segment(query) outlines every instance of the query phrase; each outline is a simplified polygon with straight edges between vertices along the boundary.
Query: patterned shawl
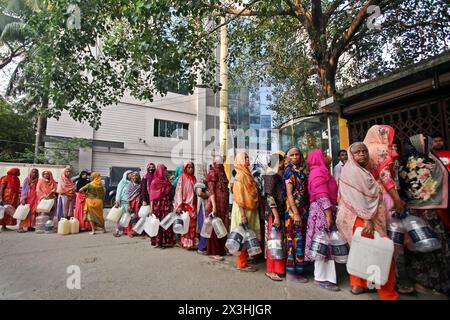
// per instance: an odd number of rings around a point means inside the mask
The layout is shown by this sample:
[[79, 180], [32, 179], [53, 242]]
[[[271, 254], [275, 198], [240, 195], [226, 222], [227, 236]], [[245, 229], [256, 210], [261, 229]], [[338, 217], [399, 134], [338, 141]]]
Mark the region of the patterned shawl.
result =
[[179, 179], [176, 190], [174, 201], [174, 206], [176, 211], [180, 211], [183, 204], [188, 205], [192, 210], [196, 210], [196, 194], [194, 190], [194, 186], [196, 183], [196, 177], [193, 175], [189, 175], [186, 171], [188, 165], [193, 163], [189, 160], [183, 167], [183, 173]]
[[[132, 180], [130, 182], [127, 187], [127, 201], [133, 201], [136, 197], [140, 196], [141, 190], [141, 183], [140, 178], [139, 181], [137, 183]], [[133, 172], [133, 175], [137, 175], [136, 174], [140, 177], [138, 172]]]

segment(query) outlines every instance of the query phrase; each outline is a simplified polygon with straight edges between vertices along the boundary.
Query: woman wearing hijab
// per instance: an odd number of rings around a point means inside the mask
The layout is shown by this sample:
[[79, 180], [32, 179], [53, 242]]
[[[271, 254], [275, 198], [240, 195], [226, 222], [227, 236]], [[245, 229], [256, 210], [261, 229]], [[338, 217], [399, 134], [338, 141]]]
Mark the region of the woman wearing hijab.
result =
[[[229, 204], [229, 197], [228, 180], [224, 168], [222, 156], [216, 156], [213, 161], [213, 167], [208, 174], [206, 180], [209, 196], [206, 210], [207, 214], [211, 213], [222, 220], [228, 231], [229, 224], [228, 222]], [[213, 229], [211, 236], [207, 241], [207, 255], [212, 256], [213, 259], [218, 260], [223, 260], [226, 255], [225, 245], [227, 237], [219, 239]]]
[[76, 199], [74, 213], [74, 217], [79, 220], [80, 230], [84, 231], [85, 230], [90, 230], [90, 224], [86, 220], [84, 211], [86, 198], [86, 194], [84, 192], [80, 192], [80, 190], [89, 184], [88, 171], [81, 171], [76, 183]]
[[[283, 232], [283, 238], [285, 237], [284, 232], [284, 214], [286, 211], [286, 203], [282, 191], [283, 177], [282, 179], [285, 167], [285, 153], [282, 151], [278, 151], [271, 154], [270, 166], [267, 171], [263, 176], [264, 186], [264, 192], [267, 198], [268, 209], [266, 234], [270, 234], [272, 227], [274, 227]], [[282, 281], [281, 276], [286, 274], [286, 259], [278, 260], [274, 260], [266, 256], [266, 276], [275, 281]]]
[[94, 172], [91, 176], [92, 180], [90, 183], [80, 189], [79, 192], [86, 194], [86, 200], [84, 210], [84, 221], [89, 222], [92, 236], [95, 234], [96, 228], [100, 228], [104, 233], [105, 229], [105, 223], [103, 215], [103, 201], [105, 194], [106, 190], [103, 185], [100, 173]]
[[205, 167], [203, 167], [203, 170], [199, 170], [200, 172], [198, 181], [194, 187], [197, 197], [197, 219], [198, 223], [197, 228], [197, 232], [199, 235], [198, 253], [205, 255], [207, 252], [207, 239], [202, 237], [200, 234], [204, 221], [207, 217], [206, 210], [208, 195], [206, 183], [206, 176]]
[[19, 233], [26, 232], [31, 228], [34, 228], [36, 221], [36, 209], [38, 204], [37, 201], [37, 193], [36, 189], [39, 178], [39, 172], [37, 168], [33, 168], [28, 176], [25, 180], [23, 184], [20, 201], [22, 205], [29, 204], [30, 206], [30, 210], [26, 219], [20, 222], [18, 230]]
[[[314, 149], [308, 156], [307, 161], [310, 171], [308, 179], [308, 188], [310, 203], [307, 229], [305, 259], [308, 261], [314, 261], [311, 255], [310, 249], [312, 241], [316, 233], [323, 231], [329, 232], [334, 223], [336, 211], [338, 186], [329, 171], [327, 163], [322, 150]], [[316, 260], [314, 263], [314, 276], [316, 284], [325, 289], [332, 291], [339, 291], [337, 284], [335, 265], [334, 261], [331, 256], [331, 252], [329, 252], [325, 260]]]
[[[160, 164], [156, 171], [150, 187], [150, 212], [156, 216], [161, 222], [172, 210], [171, 196], [173, 187], [166, 175], [166, 169], [164, 165]], [[156, 247], [162, 248], [174, 246], [176, 242], [175, 235], [172, 228], [168, 228], [168, 230], [164, 230], [163, 228], [159, 228], [157, 236], [151, 238], [151, 244]]]
[[[127, 194], [128, 186], [130, 183], [132, 175], [132, 170], [128, 170], [124, 172], [123, 177], [119, 183], [117, 188], [116, 195], [115, 207], [117, 208], [121, 207], [124, 213], [128, 212], [127, 198]], [[132, 233], [132, 229], [130, 227], [124, 228], [118, 224], [116, 226], [116, 231], [112, 234], [116, 237], [120, 237], [123, 233], [125, 230], [128, 234], [129, 233], [130, 229]]]
[[450, 253], [448, 243], [448, 239], [442, 219], [441, 219], [436, 210], [448, 208], [449, 187], [448, 182], [448, 172], [445, 166], [436, 155], [431, 152], [432, 138], [419, 134], [406, 139], [404, 143], [399, 178], [403, 193], [402, 194], [407, 203], [408, 208], [412, 209], [413, 213], [426, 221], [441, 242], [441, 249], [426, 253], [422, 253], [405, 250], [405, 263], [408, 274], [415, 282], [415, 289], [420, 293], [438, 292], [450, 295]]
[[286, 198], [285, 228], [287, 244], [287, 264], [286, 268], [287, 276], [287, 280], [298, 283], [305, 283], [309, 281], [303, 276], [305, 265], [304, 253], [306, 229], [309, 201], [308, 188], [308, 181], [306, 171], [306, 165], [301, 151], [298, 148], [294, 147], [287, 151], [287, 160], [289, 161], [283, 175], [283, 193]]
[[[53, 175], [51, 171], [43, 171], [42, 174], [42, 178], [38, 181], [36, 190], [37, 192], [37, 203], [39, 204], [40, 201], [44, 199], [48, 200], [49, 199], [56, 199], [56, 196], [57, 184], [53, 177]], [[55, 203], [52, 209], [49, 214], [49, 216], [52, 220], [55, 215], [56, 206]]]
[[131, 220], [127, 232], [130, 237], [133, 237], [134, 233], [132, 229], [138, 220], [138, 213], [140, 209], [141, 205], [141, 180], [139, 172], [133, 172], [131, 181], [128, 185], [127, 190], [127, 198], [128, 210], [131, 214]]
[[142, 205], [145, 206], [149, 205], [150, 201], [150, 192], [151, 184], [153, 180], [155, 175], [156, 167], [154, 163], [149, 163], [147, 166], [147, 171], [143, 179], [142, 180], [141, 191], [141, 195]]
[[186, 249], [191, 250], [198, 246], [197, 227], [197, 198], [194, 191], [194, 187], [196, 183], [194, 164], [189, 160], [184, 166], [182, 174], [178, 181], [174, 201], [175, 212], [180, 213], [183, 211], [188, 213], [190, 217], [189, 230], [187, 234], [181, 236], [181, 245]]
[[[18, 177], [20, 176], [20, 170], [17, 168], [12, 168], [6, 172], [8, 173], [0, 179], [0, 205], [9, 205], [15, 208], [19, 205], [19, 199], [20, 181]], [[5, 230], [7, 225], [16, 225], [17, 221], [13, 217], [13, 216], [5, 212], [3, 219], [0, 219], [0, 224]]]
[[[386, 208], [383, 199], [383, 195], [378, 183], [369, 170], [369, 151], [363, 142], [356, 142], [349, 147], [348, 152], [348, 160], [346, 164], [342, 169], [339, 181], [339, 202], [336, 223], [339, 230], [350, 245], [351, 246], [354, 231], [359, 227], [364, 228], [362, 233], [372, 238], [375, 230], [382, 236], [386, 236]], [[394, 291], [395, 283], [395, 263], [392, 262], [388, 280], [386, 284], [377, 289], [379, 295], [382, 300], [398, 300], [398, 294]], [[355, 295], [370, 292], [367, 288], [367, 280], [351, 275], [350, 276], [351, 293]]]
[[62, 218], [68, 218], [73, 216], [73, 212], [75, 203], [75, 185], [71, 178], [71, 171], [70, 167], [67, 167], [61, 172], [60, 179], [58, 182], [57, 193], [59, 194], [57, 204], [57, 208], [58, 222]]
[[[241, 223], [247, 226], [255, 232], [259, 241], [261, 241], [259, 214], [258, 192], [255, 181], [249, 169], [250, 164], [248, 155], [244, 152], [242, 152], [236, 155], [234, 167], [237, 173], [234, 180], [233, 187], [233, 203], [231, 223], [231, 231], [238, 227]], [[243, 249], [237, 259], [237, 269], [242, 271], [253, 272], [257, 270], [255, 267], [247, 265], [248, 254], [246, 249]]]

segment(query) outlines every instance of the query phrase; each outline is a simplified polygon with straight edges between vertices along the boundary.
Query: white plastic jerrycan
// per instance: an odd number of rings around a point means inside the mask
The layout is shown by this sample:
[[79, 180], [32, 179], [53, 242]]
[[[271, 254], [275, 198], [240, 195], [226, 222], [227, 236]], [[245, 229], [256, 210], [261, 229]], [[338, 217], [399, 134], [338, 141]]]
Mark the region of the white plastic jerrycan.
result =
[[71, 217], [69, 222], [70, 224], [70, 234], [74, 234], [79, 233], [79, 220], [77, 218], [73, 217]]
[[117, 223], [120, 219], [123, 213], [123, 209], [121, 208], [112, 207], [108, 214], [106, 219], [115, 223]]
[[358, 227], [355, 231], [351, 245], [347, 265], [347, 270], [349, 274], [368, 280], [378, 285], [384, 285], [388, 280], [392, 260], [394, 251], [394, 244], [392, 240], [388, 238], [381, 237], [379, 233], [375, 231], [374, 234], [374, 240], [361, 235], [363, 228]]
[[146, 217], [141, 217], [137, 222], [133, 228], [133, 231], [137, 233], [138, 234], [142, 234], [142, 233], [144, 230], [146, 222], [148, 218]]
[[204, 222], [201, 231], [200, 236], [204, 238], [210, 238], [212, 233], [213, 228], [212, 219], [211, 217], [208, 217], [204, 219]]
[[155, 237], [158, 233], [159, 229], [160, 221], [153, 213], [149, 218], [148, 216], [145, 226], [145, 231], [148, 235], [150, 237]]
[[242, 249], [244, 244], [244, 240], [246, 232], [242, 224], [241, 224], [232, 231], [228, 236], [225, 246], [231, 254], [235, 255], [239, 255], [239, 254]]
[[128, 213], [124, 213], [120, 219], [119, 224], [121, 226], [125, 228], [128, 227], [129, 224], [131, 220], [131, 215]]
[[141, 206], [140, 211], [139, 209], [138, 216], [141, 217], [139, 218], [146, 217], [149, 215], [150, 211], [150, 206], [148, 205], [146, 206]]
[[160, 225], [164, 230], [167, 230], [173, 223], [176, 217], [177, 216], [175, 212], [171, 212], [168, 214], [161, 220]]
[[188, 213], [187, 212], [183, 212], [182, 214], [177, 215], [174, 222], [173, 223], [173, 229], [176, 234], [178, 234], [182, 235], [187, 234], [187, 233], [189, 229], [190, 218]]
[[19, 205], [16, 210], [13, 216], [14, 219], [21, 220], [25, 220], [27, 217], [30, 210], [30, 205], [28, 204], [24, 205]]
[[222, 238], [226, 236], [228, 232], [221, 218], [217, 217], [214, 217], [212, 221], [212, 225], [216, 234], [217, 238], [221, 239]]
[[58, 234], [62, 235], [66, 235], [70, 233], [70, 223], [68, 219], [64, 218], [62, 218], [58, 223]]

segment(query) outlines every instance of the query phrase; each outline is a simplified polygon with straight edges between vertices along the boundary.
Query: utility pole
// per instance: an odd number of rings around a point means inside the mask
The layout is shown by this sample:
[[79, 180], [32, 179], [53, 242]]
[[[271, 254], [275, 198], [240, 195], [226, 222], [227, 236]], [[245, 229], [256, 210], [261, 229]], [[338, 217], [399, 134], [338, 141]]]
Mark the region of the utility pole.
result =
[[221, 25], [220, 60], [220, 81], [221, 85], [220, 96], [220, 125], [219, 129], [220, 131], [219, 135], [220, 145], [220, 153], [226, 163], [227, 147], [228, 107], [228, 67], [227, 63], [228, 49], [228, 39], [227, 32], [226, 17], [222, 16], [220, 20]]

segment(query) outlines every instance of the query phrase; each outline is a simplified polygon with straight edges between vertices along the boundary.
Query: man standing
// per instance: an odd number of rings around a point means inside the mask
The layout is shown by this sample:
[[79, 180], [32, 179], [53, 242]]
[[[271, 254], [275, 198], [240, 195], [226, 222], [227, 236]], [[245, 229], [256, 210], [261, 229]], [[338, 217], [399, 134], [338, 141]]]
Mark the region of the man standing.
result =
[[[447, 168], [449, 171], [450, 169], [450, 151], [446, 150], [445, 149], [445, 142], [443, 136], [439, 134], [433, 136], [433, 140], [432, 149], [433, 153], [438, 157], [439, 157], [442, 162]], [[444, 225], [448, 233], [450, 230], [450, 214], [449, 209], [445, 210], [437, 210], [437, 214], [440, 216], [443, 221]]]
[[450, 151], [446, 150], [445, 149], [445, 142], [443, 136], [439, 134], [438, 134], [433, 137], [433, 141], [432, 150], [440, 159], [447, 168], [449, 171], [450, 169]]
[[339, 153], [338, 157], [340, 161], [339, 162], [334, 168], [333, 171], [333, 175], [337, 183], [338, 181], [339, 183], [339, 178], [341, 174], [342, 167], [344, 166], [348, 159], [348, 155], [346, 150], [340, 150]]

